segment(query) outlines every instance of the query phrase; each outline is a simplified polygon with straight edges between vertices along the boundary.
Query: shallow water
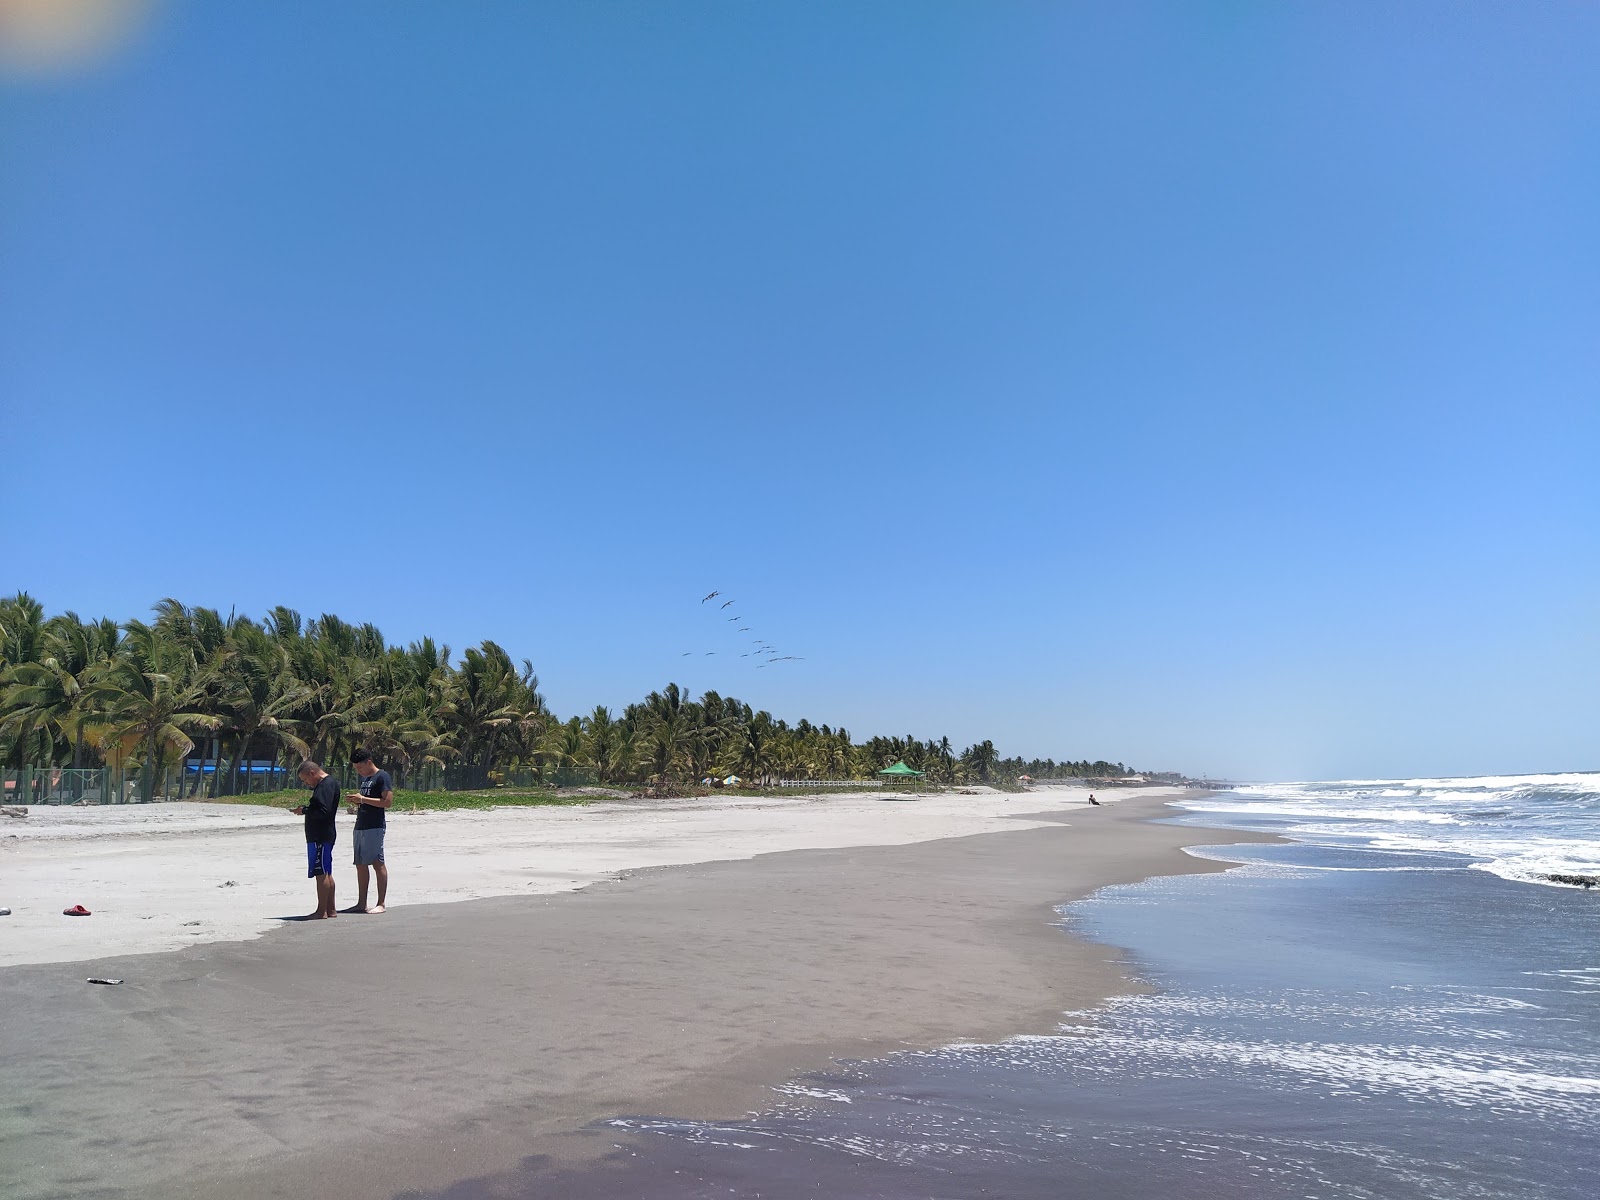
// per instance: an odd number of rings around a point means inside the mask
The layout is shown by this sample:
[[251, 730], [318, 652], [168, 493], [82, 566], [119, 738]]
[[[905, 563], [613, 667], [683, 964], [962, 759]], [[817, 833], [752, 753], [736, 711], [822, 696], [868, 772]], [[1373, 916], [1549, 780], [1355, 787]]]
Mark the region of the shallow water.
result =
[[[627, 1118], [592, 1131], [618, 1147], [600, 1167], [559, 1176], [532, 1163], [519, 1179], [500, 1181], [495, 1194], [586, 1197], [1018, 1197], [1185, 1197], [1591, 1198], [1600, 1162], [1600, 893], [1519, 881], [1519, 870], [1486, 870], [1488, 844], [1560, 839], [1569, 861], [1582, 862], [1597, 795], [1572, 803], [1572, 787], [1539, 818], [1526, 797], [1549, 789], [1546, 777], [1475, 790], [1456, 781], [1417, 781], [1401, 799], [1412, 816], [1331, 816], [1366, 804], [1348, 793], [1274, 796], [1257, 789], [1212, 800], [1176, 820], [1286, 831], [1293, 843], [1205, 849], [1204, 854], [1245, 864], [1226, 874], [1173, 877], [1108, 889], [1062, 910], [1073, 931], [1129, 949], [1135, 970], [1157, 990], [1066, 1017], [1060, 1035], [902, 1055], [794, 1082], [760, 1118], [730, 1124]], [[1385, 823], [1469, 831], [1447, 845], [1418, 846], [1381, 832]], [[1520, 807], [1486, 794], [1521, 790]], [[1484, 817], [1491, 804], [1514, 815]]]

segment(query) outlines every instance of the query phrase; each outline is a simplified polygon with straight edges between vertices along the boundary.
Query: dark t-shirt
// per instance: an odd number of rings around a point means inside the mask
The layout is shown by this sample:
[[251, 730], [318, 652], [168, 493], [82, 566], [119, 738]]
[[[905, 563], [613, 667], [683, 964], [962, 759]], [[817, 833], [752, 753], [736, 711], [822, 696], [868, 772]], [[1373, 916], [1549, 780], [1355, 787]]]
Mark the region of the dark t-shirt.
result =
[[[392, 790], [392, 783], [387, 772], [380, 769], [370, 776], [361, 778], [359, 782], [359, 791], [362, 796], [381, 798], [384, 793]], [[383, 828], [386, 824], [386, 809], [363, 804], [357, 808], [355, 829]]]
[[332, 843], [336, 840], [335, 819], [339, 805], [340, 789], [338, 782], [330, 775], [323, 778], [312, 789], [310, 798], [305, 808], [305, 833], [307, 842]]

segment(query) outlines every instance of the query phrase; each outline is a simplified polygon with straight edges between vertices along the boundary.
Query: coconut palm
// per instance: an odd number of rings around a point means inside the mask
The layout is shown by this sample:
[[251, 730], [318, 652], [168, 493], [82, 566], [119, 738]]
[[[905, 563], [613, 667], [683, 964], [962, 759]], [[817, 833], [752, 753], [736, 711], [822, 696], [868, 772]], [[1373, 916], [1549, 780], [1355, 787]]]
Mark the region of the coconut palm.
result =
[[201, 671], [189, 650], [141, 621], [128, 622], [122, 651], [96, 683], [94, 692], [103, 730], [102, 741], [137, 746], [142, 753], [141, 798], [152, 797], [155, 781], [168, 753], [181, 757], [194, 746], [190, 730], [215, 729], [221, 719], [203, 708], [212, 681]]
[[[308, 700], [311, 690], [294, 676], [290, 656], [284, 647], [251, 621], [239, 621], [230, 629], [229, 648], [223, 660], [221, 681], [218, 685], [220, 728], [235, 746], [228, 772], [233, 790], [239, 789], [241, 771], [252, 745], [262, 741], [304, 756], [310, 748], [293, 730], [290, 718]], [[220, 766], [212, 778], [212, 795], [218, 795], [224, 774]], [[243, 770], [244, 791], [248, 793], [252, 781], [249, 770]]]

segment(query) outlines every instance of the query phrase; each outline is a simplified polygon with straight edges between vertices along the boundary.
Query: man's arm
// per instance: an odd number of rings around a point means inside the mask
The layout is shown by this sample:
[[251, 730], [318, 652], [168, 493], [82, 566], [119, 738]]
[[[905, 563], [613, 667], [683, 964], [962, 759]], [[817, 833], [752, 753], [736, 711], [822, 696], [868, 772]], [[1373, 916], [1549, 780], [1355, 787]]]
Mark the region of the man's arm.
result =
[[357, 793], [351, 797], [358, 806], [363, 804], [387, 810], [392, 805], [394, 793], [392, 788], [386, 787], [381, 793], [369, 796]]

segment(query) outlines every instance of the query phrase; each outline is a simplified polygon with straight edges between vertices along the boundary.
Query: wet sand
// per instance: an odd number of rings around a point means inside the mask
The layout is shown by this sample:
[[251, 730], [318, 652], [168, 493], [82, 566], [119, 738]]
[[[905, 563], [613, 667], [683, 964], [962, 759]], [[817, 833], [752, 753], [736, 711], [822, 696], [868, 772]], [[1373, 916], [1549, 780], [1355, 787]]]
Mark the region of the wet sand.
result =
[[[0, 971], [0, 1193], [9, 1196], [282, 1197], [328, 1187], [354, 1200], [471, 1181], [471, 1194], [493, 1194], [528, 1155], [591, 1153], [611, 1147], [565, 1134], [621, 1113], [733, 1118], [763, 1105], [791, 1074], [902, 1048], [1054, 1030], [1058, 1013], [1128, 989], [1112, 950], [1071, 939], [1057, 927], [1053, 906], [1106, 884], [1219, 866], [1183, 854], [1180, 846], [1244, 840], [1240, 835], [1149, 823], [1162, 801], [1144, 796], [1013, 830], [908, 845], [786, 852], [737, 861], [649, 870], [566, 894], [396, 908], [384, 916], [291, 926], [263, 939], [86, 963], [17, 966]], [[87, 974], [125, 977], [122, 987], [86, 986]]]

